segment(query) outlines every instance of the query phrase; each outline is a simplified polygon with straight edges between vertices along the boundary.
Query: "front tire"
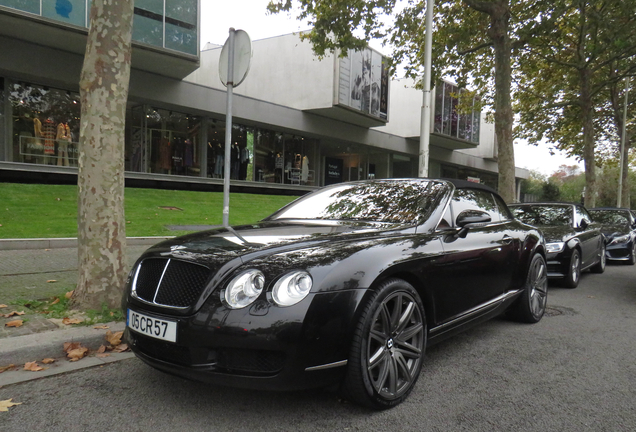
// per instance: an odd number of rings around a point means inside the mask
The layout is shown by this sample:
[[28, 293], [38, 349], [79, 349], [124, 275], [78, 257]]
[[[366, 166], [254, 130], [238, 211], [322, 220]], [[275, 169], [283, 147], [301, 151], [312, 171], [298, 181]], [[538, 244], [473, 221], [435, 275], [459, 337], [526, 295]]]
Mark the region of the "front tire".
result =
[[579, 283], [581, 272], [581, 262], [580, 255], [577, 249], [573, 249], [571, 257], [568, 266], [567, 273], [563, 281], [563, 285], [568, 288], [576, 288]]
[[511, 317], [518, 321], [529, 323], [536, 323], [540, 321], [545, 312], [547, 301], [547, 290], [548, 286], [547, 267], [544, 257], [538, 253], [533, 256], [530, 264], [524, 292], [511, 311]]
[[364, 305], [354, 333], [346, 374], [342, 389], [344, 397], [356, 403], [375, 409], [386, 409], [396, 406], [406, 399], [412, 390], [420, 374], [426, 342], [426, 324], [424, 307], [418, 294], [412, 286], [404, 280], [393, 278], [385, 281], [374, 291]]
[[630, 255], [628, 262], [628, 265], [632, 265], [636, 264], [636, 241], [633, 241], [633, 242]]

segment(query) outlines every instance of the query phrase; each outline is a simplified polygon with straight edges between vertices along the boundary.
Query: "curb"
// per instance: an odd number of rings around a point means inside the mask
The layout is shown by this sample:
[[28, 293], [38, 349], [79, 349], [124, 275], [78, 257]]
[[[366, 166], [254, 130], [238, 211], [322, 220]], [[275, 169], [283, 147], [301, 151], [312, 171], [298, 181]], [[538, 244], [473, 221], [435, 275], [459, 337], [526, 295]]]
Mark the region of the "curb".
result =
[[32, 361], [40, 361], [45, 358], [59, 358], [67, 356], [63, 350], [63, 343], [68, 342], [78, 342], [91, 350], [97, 350], [101, 345], [106, 343], [105, 335], [108, 330], [112, 332], [123, 331], [125, 327], [125, 322], [112, 322], [104, 324], [109, 326], [109, 330], [97, 329], [90, 327], [78, 327], [49, 331], [21, 336], [5, 338], [0, 341], [0, 366], [7, 366], [12, 363], [17, 366]]
[[[68, 248], [76, 248], [78, 245], [78, 238], [37, 238], [35, 239], [0, 239], [0, 250], [18, 250], [41, 249]], [[166, 237], [128, 237], [126, 241], [127, 246], [131, 246], [146, 245], [150, 246], [167, 239], [173, 238], [175, 236], [170, 236]]]

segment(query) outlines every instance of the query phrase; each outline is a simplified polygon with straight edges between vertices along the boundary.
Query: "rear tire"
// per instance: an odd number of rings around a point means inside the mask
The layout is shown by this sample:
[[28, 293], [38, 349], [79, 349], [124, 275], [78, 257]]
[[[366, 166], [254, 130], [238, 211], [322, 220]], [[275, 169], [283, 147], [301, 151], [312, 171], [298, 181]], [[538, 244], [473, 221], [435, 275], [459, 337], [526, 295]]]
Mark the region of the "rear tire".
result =
[[599, 262], [591, 268], [591, 272], [599, 274], [601, 274], [605, 271], [606, 263], [606, 247], [604, 242], [602, 243], [600, 254], [601, 254]]
[[532, 258], [530, 265], [524, 291], [521, 296], [510, 311], [510, 316], [517, 321], [529, 323], [536, 323], [540, 321], [545, 312], [547, 301], [547, 290], [548, 286], [547, 271], [547, 266], [544, 258], [541, 254], [537, 253]]
[[346, 374], [342, 389], [343, 396], [353, 402], [378, 410], [391, 408], [405, 400], [412, 390], [420, 375], [425, 347], [427, 330], [424, 307], [418, 294], [412, 286], [404, 280], [393, 278], [385, 281], [373, 292], [362, 308], [362, 312], [354, 332]]
[[567, 273], [563, 280], [563, 286], [569, 288], [576, 288], [579, 283], [581, 272], [581, 262], [580, 255], [577, 249], [574, 249], [571, 256], [570, 261], [568, 265]]

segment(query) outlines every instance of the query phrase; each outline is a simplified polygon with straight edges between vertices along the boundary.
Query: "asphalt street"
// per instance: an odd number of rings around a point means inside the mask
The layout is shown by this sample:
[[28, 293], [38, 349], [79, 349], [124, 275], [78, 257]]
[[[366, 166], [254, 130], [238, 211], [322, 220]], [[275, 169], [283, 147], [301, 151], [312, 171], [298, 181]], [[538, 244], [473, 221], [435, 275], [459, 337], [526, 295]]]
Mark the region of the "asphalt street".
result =
[[550, 286], [547, 315], [536, 325], [519, 324], [500, 318], [485, 323], [429, 349], [419, 382], [407, 401], [393, 410], [374, 412], [340, 401], [335, 393], [327, 391], [284, 393], [259, 392], [207, 385], [167, 375], [151, 368], [134, 358], [0, 388], [0, 401], [11, 398], [20, 404], [0, 413], [0, 432], [21, 430], [74, 431], [98, 430], [111, 431], [343, 431], [573, 431], [635, 431], [636, 427], [636, 284], [635, 266], [609, 265], [604, 275], [585, 273], [577, 290]]

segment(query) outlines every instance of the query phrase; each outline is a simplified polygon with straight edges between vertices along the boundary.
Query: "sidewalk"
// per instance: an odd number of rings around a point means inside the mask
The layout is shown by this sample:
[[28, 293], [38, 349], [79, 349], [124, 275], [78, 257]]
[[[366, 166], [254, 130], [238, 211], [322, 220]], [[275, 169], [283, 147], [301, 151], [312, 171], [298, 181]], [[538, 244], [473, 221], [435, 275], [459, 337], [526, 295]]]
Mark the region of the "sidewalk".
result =
[[[20, 304], [20, 300], [43, 300], [62, 295], [66, 292], [74, 289], [77, 282], [77, 248], [75, 239], [37, 239], [33, 240], [0, 240], [0, 305], [8, 306], [0, 309], [1, 315], [25, 311], [24, 315], [9, 317], [0, 317], [0, 368], [12, 364], [19, 366], [31, 361], [40, 361], [45, 358], [64, 358], [63, 346], [64, 342], [79, 342], [93, 351], [105, 342], [104, 336], [108, 330], [114, 332], [124, 330], [124, 322], [107, 323], [109, 329], [95, 329], [91, 326], [64, 325], [60, 319], [54, 319], [31, 311]], [[165, 238], [128, 238], [127, 257], [129, 268], [133, 265], [137, 258], [151, 245], [159, 242]], [[4, 324], [16, 319], [24, 320], [21, 327], [8, 327]], [[0, 373], [0, 385], [7, 384], [7, 379], [10, 372]]]

